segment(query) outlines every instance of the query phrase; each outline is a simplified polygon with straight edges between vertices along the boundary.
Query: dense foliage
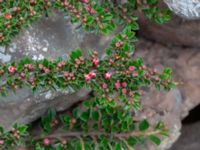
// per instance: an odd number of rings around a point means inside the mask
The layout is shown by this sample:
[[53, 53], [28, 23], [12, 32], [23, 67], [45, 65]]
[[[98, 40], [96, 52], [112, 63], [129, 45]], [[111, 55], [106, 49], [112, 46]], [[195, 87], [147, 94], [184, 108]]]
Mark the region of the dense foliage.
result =
[[[155, 85], [158, 90], [162, 87], [169, 91], [175, 84], [171, 79], [171, 69], [167, 68], [162, 73], [158, 73], [155, 69], [148, 68], [143, 62], [142, 58], [133, 59], [134, 47], [132, 43], [136, 41], [135, 32], [138, 28], [137, 19], [134, 15], [135, 10], [142, 10], [146, 16], [158, 23], [164, 23], [170, 19], [169, 10], [160, 10], [157, 6], [159, 1], [155, 0], [147, 0], [142, 1], [130, 0], [125, 3], [114, 1], [103, 0], [98, 2], [86, 0], [24, 0], [17, 1], [11, 0], [0, 0], [0, 44], [5, 45], [9, 44], [12, 38], [16, 36], [23, 28], [28, 26], [38, 18], [45, 14], [49, 17], [52, 10], [57, 9], [63, 11], [66, 15], [71, 17], [72, 22], [79, 22], [85, 30], [98, 33], [109, 33], [114, 30], [116, 26], [123, 25], [123, 30], [114, 37], [110, 45], [105, 51], [106, 55], [103, 59], [99, 58], [97, 52], [91, 50], [89, 58], [83, 58], [80, 48], [73, 51], [67, 61], [60, 58], [56, 60], [49, 60], [45, 59], [36, 61], [27, 58], [7, 64], [0, 64], [0, 93], [5, 97], [10, 90], [15, 91], [26, 86], [32, 88], [34, 92], [39, 92], [42, 90], [66, 90], [70, 88], [77, 90], [84, 88], [90, 89], [94, 92], [94, 96], [78, 105], [73, 111], [63, 115], [56, 115], [55, 111], [50, 109], [47, 115], [41, 118], [41, 136], [36, 136], [31, 133], [29, 126], [14, 124], [12, 131], [5, 131], [2, 127], [0, 130], [0, 149], [16, 149], [22, 145], [26, 145], [27, 149], [46, 150], [56, 149], [59, 150], [75, 150], [73, 149], [82, 150], [108, 150], [106, 149], [120, 150], [125, 149], [130, 150], [139, 145], [143, 145], [148, 138], [155, 144], [159, 145], [161, 141], [160, 139], [162, 135], [167, 135], [167, 130], [161, 121], [154, 125], [150, 125], [146, 119], [142, 120], [137, 120], [133, 115], [141, 108], [139, 99], [142, 94], [142, 88]], [[65, 129], [54, 134], [52, 133], [59, 126]]]

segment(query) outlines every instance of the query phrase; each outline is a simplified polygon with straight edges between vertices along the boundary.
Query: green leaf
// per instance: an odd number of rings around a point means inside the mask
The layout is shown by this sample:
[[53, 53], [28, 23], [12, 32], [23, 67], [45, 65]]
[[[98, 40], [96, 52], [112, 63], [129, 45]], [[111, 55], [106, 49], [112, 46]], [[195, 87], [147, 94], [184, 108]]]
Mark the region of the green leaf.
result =
[[47, 115], [50, 120], [54, 119], [56, 116], [56, 110], [54, 108], [50, 108], [48, 111]]
[[165, 74], [171, 75], [172, 73], [172, 69], [170, 68], [165, 68], [164, 71]]
[[83, 112], [80, 117], [80, 119], [86, 122], [89, 120], [89, 112]]
[[164, 129], [164, 126], [165, 128], [163, 121], [162, 123], [161, 121], [157, 123], [155, 127], [155, 129], [160, 129], [158, 130]]
[[79, 49], [75, 49], [77, 50], [72, 51], [70, 55], [70, 59], [73, 61], [81, 56], [82, 56], [82, 51]]
[[150, 5], [157, 5], [159, 1], [157, 0], [147, 0], [147, 3]]
[[130, 136], [132, 137], [129, 137], [127, 141], [130, 146], [134, 147], [137, 143], [137, 141], [138, 141], [136, 137]]
[[98, 121], [99, 119], [99, 113], [97, 111], [93, 111], [95, 112], [92, 112], [92, 118], [94, 121]]
[[117, 105], [115, 100], [111, 100], [113, 101], [109, 102], [109, 106], [113, 107], [117, 107], [115, 106]]
[[149, 128], [149, 124], [147, 120], [146, 119], [142, 121], [139, 125], [139, 129], [140, 131], [144, 131], [148, 129]]
[[161, 141], [160, 138], [154, 135], [150, 135], [152, 136], [149, 136], [149, 138], [151, 141], [153, 143], [157, 145], [160, 145]]

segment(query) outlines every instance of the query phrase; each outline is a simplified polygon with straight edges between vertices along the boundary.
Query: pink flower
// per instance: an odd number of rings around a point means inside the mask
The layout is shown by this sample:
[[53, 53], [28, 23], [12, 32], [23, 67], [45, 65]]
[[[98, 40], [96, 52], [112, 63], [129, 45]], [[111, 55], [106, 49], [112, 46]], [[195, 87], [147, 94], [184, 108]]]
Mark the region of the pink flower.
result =
[[112, 74], [107, 72], [106, 74], [105, 72], [104, 78], [107, 80], [111, 78], [112, 76]]
[[155, 79], [156, 81], [160, 81], [160, 77], [156, 77]]
[[3, 145], [4, 144], [4, 140], [0, 140], [0, 145]]
[[116, 89], [117, 87], [117, 89], [121, 87], [121, 84], [118, 82], [117, 81], [114, 85]]
[[92, 62], [94, 66], [97, 66], [99, 63], [100, 62], [98, 58], [93, 58]]
[[59, 62], [57, 66], [60, 68], [62, 67], [62, 64], [60, 63]]
[[95, 78], [96, 77], [96, 73], [91, 71], [89, 74], [89, 75], [91, 78]]
[[66, 78], [70, 77], [69, 76], [69, 72], [64, 72], [65, 79]]
[[20, 76], [23, 80], [24, 79], [26, 75], [24, 75], [26, 74], [22, 72], [21, 74], [20, 72]]
[[47, 138], [46, 137], [43, 141], [43, 143], [45, 146], [49, 146], [50, 144], [50, 140]]
[[33, 70], [34, 68], [33, 64], [28, 64], [27, 67], [29, 70]]
[[78, 59], [75, 60], [77, 65], [80, 65], [81, 63], [82, 62]]
[[69, 5], [69, 3], [65, 1], [63, 4], [64, 7], [68, 7]]
[[126, 89], [122, 89], [122, 93], [125, 94], [127, 93], [127, 90]]
[[34, 82], [34, 77], [32, 75], [29, 79], [29, 82], [32, 83]]
[[129, 93], [129, 96], [133, 96], [134, 94], [133, 90], [132, 92], [131, 90]]
[[90, 11], [91, 14], [95, 14], [97, 12], [92, 8]]
[[110, 59], [109, 60], [109, 65], [113, 65], [114, 64], [114, 60]]
[[142, 69], [147, 69], [146, 65], [144, 65], [143, 64]]
[[137, 77], [139, 75], [137, 73], [133, 73], [132, 76], [133, 77]]
[[91, 6], [86, 6], [85, 9], [86, 12], [89, 12], [91, 8], [89, 7]]
[[116, 42], [115, 45], [115, 47], [120, 47], [121, 46], [121, 42]]
[[67, 62], [63, 61], [60, 63], [64, 66], [67, 64], [65, 63]]
[[44, 71], [47, 75], [50, 71], [48, 68], [45, 68]]
[[90, 81], [91, 80], [91, 76], [88, 74], [84, 75], [85, 82], [86, 81]]
[[128, 70], [130, 71], [134, 71], [135, 69], [135, 67], [133, 66], [129, 66]]
[[88, 3], [90, 1], [88, 0], [83, 0], [83, 3]]
[[122, 42], [120, 41], [115, 43], [115, 47], [119, 48], [120, 46], [121, 48]]
[[103, 89], [106, 89], [107, 88], [107, 84], [105, 83], [103, 83], [102, 86]]
[[60, 68], [66, 65], [67, 64], [63, 61], [57, 64], [59, 65], [56, 65]]
[[42, 64], [39, 64], [38, 66], [40, 70], [44, 70], [42, 69], [44, 68]]
[[125, 82], [123, 82], [122, 85], [123, 87], [127, 87], [127, 83]]
[[9, 73], [14, 74], [16, 72], [16, 68], [13, 66], [9, 66], [8, 69]]

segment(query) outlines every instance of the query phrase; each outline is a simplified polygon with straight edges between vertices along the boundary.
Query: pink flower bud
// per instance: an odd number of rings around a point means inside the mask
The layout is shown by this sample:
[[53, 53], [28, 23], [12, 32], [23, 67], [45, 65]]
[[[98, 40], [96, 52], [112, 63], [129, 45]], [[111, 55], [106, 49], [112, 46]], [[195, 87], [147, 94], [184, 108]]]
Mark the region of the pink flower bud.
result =
[[117, 89], [121, 87], [121, 84], [118, 82], [117, 81], [114, 85], [116, 89], [117, 87]]
[[133, 90], [132, 92], [131, 90], [129, 93], [129, 97], [130, 95], [132, 97], [134, 94]]
[[142, 69], [145, 69], [143, 70], [147, 69], [146, 65], [144, 65], [143, 64]]
[[99, 60], [98, 58], [94, 58], [92, 61], [93, 65], [96, 66], [98, 65], [100, 61]]
[[45, 68], [44, 71], [47, 75], [50, 71], [48, 68]]
[[83, 0], [83, 3], [88, 3], [90, 1], [88, 0]]
[[155, 79], [156, 81], [160, 81], [160, 77], [156, 77]]
[[115, 45], [117, 48], [121, 46], [121, 43], [120, 42], [116, 42]]
[[122, 85], [123, 87], [127, 87], [127, 83], [125, 82], [123, 82]]
[[30, 70], [34, 70], [34, 68], [33, 64], [28, 64], [27, 68]]
[[47, 138], [46, 137], [43, 141], [43, 143], [45, 146], [49, 146], [50, 144], [50, 140]]
[[129, 66], [128, 70], [130, 71], [134, 71], [135, 69], [135, 67], [133, 66]]
[[3, 145], [4, 144], [4, 140], [0, 140], [0, 145]]
[[88, 6], [86, 6], [85, 9], [86, 12], [89, 12], [91, 8]]
[[112, 74], [107, 72], [106, 74], [105, 72], [104, 78], [107, 80], [111, 78], [112, 76]]
[[67, 62], [63, 61], [61, 62], [62, 66], [65, 66], [67, 64], [65, 63]]
[[57, 66], [60, 68], [62, 67], [62, 64], [60, 63], [59, 62]]
[[29, 82], [32, 83], [34, 82], [34, 77], [32, 76], [30, 77], [29, 78]]
[[78, 59], [76, 60], [75, 60], [77, 65], [80, 65], [81, 63], [82, 62]]
[[103, 89], [106, 89], [107, 88], [107, 84], [105, 83], [103, 83], [102, 86]]
[[68, 72], [64, 72], [65, 79], [66, 78], [70, 77], [69, 76], [69, 73]]
[[127, 93], [127, 90], [126, 89], [122, 89], [122, 93], [125, 94]]
[[90, 11], [91, 14], [95, 14], [97, 12], [92, 8]]
[[88, 74], [84, 75], [85, 82], [86, 81], [90, 81], [91, 80], [91, 76]]
[[20, 72], [20, 76], [23, 80], [24, 79], [26, 75], [24, 75], [26, 74], [22, 72], [21, 74]]
[[71, 77], [74, 77], [74, 73], [69, 73], [70, 78]]
[[43, 66], [44, 65], [40, 64], [38, 66], [40, 70], [43, 70]]
[[137, 73], [133, 73], [132, 76], [133, 77], [137, 77], [139, 75]]
[[83, 62], [84, 61], [84, 57], [82, 55], [79, 59]]
[[96, 77], [96, 73], [91, 71], [89, 74], [89, 75], [91, 78], [95, 78]]
[[16, 72], [16, 68], [13, 66], [9, 66], [8, 69], [9, 73], [14, 74]]
[[114, 64], [114, 60], [110, 59], [109, 60], [109, 65], [113, 65]]
[[65, 1], [63, 4], [64, 7], [68, 7], [69, 5], [69, 3]]

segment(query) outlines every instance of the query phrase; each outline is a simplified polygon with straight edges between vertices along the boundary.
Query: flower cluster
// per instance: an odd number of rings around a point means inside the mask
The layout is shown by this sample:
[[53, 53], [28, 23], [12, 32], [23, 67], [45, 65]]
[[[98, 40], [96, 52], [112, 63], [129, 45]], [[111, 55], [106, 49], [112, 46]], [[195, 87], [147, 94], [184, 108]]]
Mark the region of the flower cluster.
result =
[[[133, 30], [138, 30], [139, 28], [137, 22], [136, 23], [137, 18], [133, 14], [134, 10], [142, 10], [147, 17], [159, 23], [164, 23], [170, 19], [170, 14], [168, 10], [162, 10], [158, 8], [158, 1], [156, 0], [152, 2], [150, 1], [143, 3], [139, 1], [131, 2], [133, 1], [128, 1], [122, 4], [121, 3], [105, 0], [101, 3], [95, 1], [89, 0], [40, 0], [20, 1], [15, 4], [15, 0], [8, 1], [0, 1], [0, 19], [1, 23], [0, 30], [0, 45], [6, 45], [10, 43], [11, 39], [19, 33], [21, 29], [31, 24], [44, 14], [49, 15], [51, 10], [56, 9], [60, 10], [64, 12], [66, 16], [70, 16], [72, 22], [76, 23], [80, 23], [85, 30], [90, 31], [98, 32], [102, 33], [107, 34], [114, 30], [117, 25], [121, 24], [125, 26], [127, 25], [131, 25]], [[116, 45], [117, 46], [121, 45], [119, 41]]]
[[[88, 87], [94, 91], [101, 98], [103, 94], [107, 99], [113, 99], [112, 92], [118, 92], [122, 94], [123, 98], [119, 97], [125, 106], [132, 108], [138, 107], [137, 103], [133, 103], [138, 99], [137, 97], [141, 95], [141, 87], [148, 86], [152, 83], [159, 87], [163, 86], [166, 89], [170, 89], [174, 85], [170, 78], [171, 76], [171, 70], [166, 68], [162, 75], [144, 65], [142, 59], [135, 59], [135, 60], [130, 57], [125, 57], [131, 54], [133, 49], [131, 46], [127, 47], [131, 41], [135, 38], [130, 32], [132, 32], [130, 27], [126, 27], [123, 32], [116, 36], [113, 40], [110, 47], [106, 50], [113, 50], [111, 55], [107, 54], [107, 56], [102, 60], [98, 57], [98, 53], [94, 51], [91, 55], [90, 58], [86, 59], [82, 56], [81, 52], [82, 51], [78, 49], [72, 52], [68, 61], [60, 60], [51, 61], [44, 59], [45, 60], [34, 61], [27, 58], [17, 62], [0, 66], [1, 78], [4, 78], [6, 75], [6, 80], [4, 84], [0, 85], [0, 90], [1, 94], [5, 95], [7, 91], [11, 89], [15, 90], [29, 84], [31, 88], [36, 91], [42, 88], [51, 89], [52, 87], [56, 87], [59, 89], [66, 89], [67, 87], [71, 87], [76, 89], [80, 89], [84, 87]], [[120, 41], [120, 47], [116, 46], [116, 41]], [[133, 97], [131, 101], [129, 97]], [[105, 102], [103, 105], [107, 105]]]
[[[170, 68], [167, 68], [161, 73], [146, 66], [141, 58], [133, 60], [132, 55], [134, 51], [133, 42], [137, 41], [134, 31], [138, 29], [137, 18], [133, 16], [134, 10], [142, 10], [146, 16], [160, 23], [168, 21], [169, 17], [168, 13], [157, 8], [158, 0], [136, 1], [127, 1], [125, 4], [118, 1], [110, 1], [106, 0], [99, 2], [88, 0], [33, 0], [16, 2], [13, 0], [6, 1], [0, 0], [0, 45], [8, 44], [14, 36], [18, 34], [21, 28], [28, 26], [36, 20], [42, 15], [54, 9], [62, 10], [66, 15], [71, 17], [71, 22], [80, 22], [84, 29], [91, 31], [105, 33], [109, 33], [115, 29], [116, 25], [121, 25], [125, 28], [114, 37], [110, 45], [106, 50], [106, 56], [101, 60], [96, 51], [93, 51], [88, 58], [84, 58], [80, 49], [73, 51], [68, 60], [51, 60], [45, 59], [36, 61], [28, 58], [24, 58], [18, 61], [7, 64], [0, 64], [0, 94], [5, 96], [12, 91], [17, 92], [18, 89], [28, 86], [35, 92], [42, 90], [64, 90], [72, 88], [76, 90], [86, 88], [93, 91], [93, 95], [89, 99], [84, 101], [71, 111], [66, 114], [56, 115], [55, 110], [50, 109], [47, 114], [41, 118], [41, 129], [38, 129], [38, 136], [31, 132], [31, 128], [27, 125], [22, 125], [14, 124], [11, 131], [6, 131], [0, 127], [0, 149], [17, 149], [24, 145], [29, 149], [44, 150], [65, 150], [63, 149], [72, 150], [77, 149], [84, 150], [103, 149], [101, 150], [113, 149], [118, 150], [122, 149], [126, 150], [134, 148], [139, 145], [144, 145], [145, 140], [149, 140], [158, 146], [161, 142], [161, 136], [167, 136], [167, 130], [162, 122], [151, 124], [146, 120], [136, 119], [134, 115], [136, 111], [140, 110], [140, 97], [144, 92], [142, 91], [143, 87], [149, 87], [153, 85], [159, 90], [162, 88], [169, 90], [175, 86], [175, 82], [172, 81], [171, 76], [172, 72]], [[57, 132], [57, 128], [65, 128], [65, 132]]]

